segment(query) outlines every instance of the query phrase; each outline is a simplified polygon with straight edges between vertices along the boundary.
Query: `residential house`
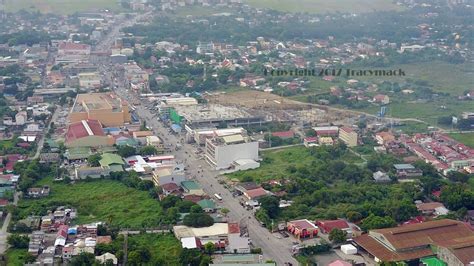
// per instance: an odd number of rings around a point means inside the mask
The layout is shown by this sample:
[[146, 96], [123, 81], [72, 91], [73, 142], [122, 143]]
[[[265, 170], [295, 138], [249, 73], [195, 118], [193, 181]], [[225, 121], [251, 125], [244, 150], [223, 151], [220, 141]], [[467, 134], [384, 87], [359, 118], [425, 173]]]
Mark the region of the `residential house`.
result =
[[410, 164], [394, 164], [394, 169], [395, 167], [397, 177], [400, 179], [407, 179], [417, 177], [419, 177], [423, 175], [423, 172], [412, 165]]
[[216, 208], [216, 206], [215, 202], [209, 199], [204, 199], [197, 202], [197, 203], [204, 211], [208, 213], [212, 213], [215, 212]]
[[27, 191], [27, 196], [33, 198], [39, 198], [48, 196], [50, 192], [50, 190], [49, 186], [44, 186], [42, 187], [38, 187], [28, 188]]
[[392, 181], [388, 174], [381, 171], [376, 171], [378, 172], [373, 173], [373, 179], [374, 179], [376, 183], [388, 183]]
[[337, 229], [339, 229], [345, 232], [346, 232], [348, 237], [352, 237], [353, 232], [351, 227], [350, 226], [346, 221], [341, 219], [336, 219], [338, 220], [321, 220], [316, 222], [316, 224], [321, 231], [322, 233], [329, 234], [332, 230]]
[[243, 193], [246, 198], [251, 201], [258, 201], [258, 199], [268, 195], [268, 192], [264, 189], [260, 187], [259, 188], [248, 190], [247, 190], [244, 192]]
[[380, 94], [373, 96], [373, 102], [382, 104], [383, 105], [389, 104], [390, 102], [389, 96], [381, 94]]

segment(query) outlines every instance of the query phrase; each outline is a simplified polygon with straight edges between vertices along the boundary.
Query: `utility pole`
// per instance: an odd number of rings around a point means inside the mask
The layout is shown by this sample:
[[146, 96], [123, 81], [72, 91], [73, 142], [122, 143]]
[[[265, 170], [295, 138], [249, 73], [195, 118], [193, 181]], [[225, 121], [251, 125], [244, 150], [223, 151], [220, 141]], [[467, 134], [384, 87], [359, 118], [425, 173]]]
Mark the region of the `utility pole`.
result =
[[124, 234], [124, 251], [123, 262], [123, 266], [126, 266], [128, 257], [128, 230], [127, 228]]

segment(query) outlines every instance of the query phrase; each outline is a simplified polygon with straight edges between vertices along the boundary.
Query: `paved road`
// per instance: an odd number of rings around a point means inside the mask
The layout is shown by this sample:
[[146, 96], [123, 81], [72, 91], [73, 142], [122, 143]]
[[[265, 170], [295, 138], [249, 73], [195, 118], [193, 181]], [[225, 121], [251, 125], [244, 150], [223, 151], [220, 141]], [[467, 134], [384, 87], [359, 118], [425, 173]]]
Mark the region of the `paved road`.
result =
[[[237, 198], [232, 197], [231, 193], [218, 183], [217, 178], [220, 172], [210, 169], [206, 162], [197, 158], [191, 145], [185, 144], [182, 148], [174, 153], [177, 161], [185, 162], [190, 172], [188, 176], [196, 176], [204, 191], [210, 195], [220, 193], [223, 199], [220, 205], [230, 210], [228, 216], [231, 220], [246, 223], [250, 237], [254, 246], [262, 248], [263, 252], [264, 258], [273, 260], [279, 265], [284, 265], [287, 261], [297, 266], [297, 262], [291, 255], [291, 249], [292, 244], [290, 238], [282, 239], [278, 239], [270, 233], [267, 229], [263, 228], [253, 216], [251, 212], [243, 208], [239, 203]], [[141, 119], [147, 121], [147, 125], [152, 127], [155, 134], [163, 138], [166, 144], [172, 144], [175, 148], [177, 143], [182, 141], [180, 137], [169, 133], [168, 129], [148, 110], [144, 106], [139, 105], [136, 110]], [[117, 25], [102, 42], [97, 45], [96, 50], [107, 49], [111, 44], [114, 38], [118, 35], [121, 28], [133, 25], [139, 20], [150, 16], [150, 11], [124, 23]], [[136, 96], [126, 91], [126, 87], [124, 77], [117, 77], [118, 87], [115, 92], [129, 102], [144, 102]], [[112, 75], [113, 71], [110, 65], [101, 64], [100, 68], [105, 74], [105, 78], [109, 84], [114, 84]]]
[[49, 131], [51, 127], [51, 123], [55, 121], [56, 121], [61, 109], [61, 106], [57, 105], [46, 128], [43, 133], [44, 133], [40, 138], [37, 144], [37, 149], [34, 156], [29, 159], [34, 160], [38, 158], [42, 150], [44, 144], [45, 138], [45, 133], [46, 135]]
[[[272, 235], [267, 229], [262, 227], [254, 217], [251, 211], [244, 209], [240, 204], [237, 198], [234, 198], [229, 191], [219, 184], [217, 178], [219, 172], [211, 169], [209, 165], [204, 160], [200, 160], [195, 154], [192, 146], [184, 143], [183, 148], [174, 153], [176, 157], [177, 161], [185, 162], [190, 172], [189, 176], [196, 176], [196, 182], [197, 180], [207, 194], [212, 195], [219, 193], [223, 199], [220, 205], [230, 210], [228, 217], [233, 221], [246, 222], [250, 237], [254, 246], [262, 248], [263, 252], [264, 258], [274, 260], [279, 265], [284, 265], [285, 262], [290, 262], [294, 265], [297, 265], [297, 261], [291, 256], [291, 248], [292, 244], [290, 238], [286, 238], [279, 239]], [[153, 128], [154, 133], [163, 138], [166, 144], [172, 144], [174, 148], [177, 142], [181, 142], [181, 137], [169, 133], [169, 131], [144, 105], [136, 106], [137, 112], [141, 119], [147, 121], [147, 125]], [[115, 91], [124, 98], [129, 99], [136, 99], [136, 96], [126, 92], [122, 85]], [[201, 173], [197, 173], [198, 169]]]
[[[8, 233], [7, 230], [12, 217], [11, 213], [8, 213], [2, 226], [0, 233], [0, 254], [4, 254], [8, 247], [7, 242]], [[13, 205], [17, 205], [19, 198], [18, 193], [15, 192], [14, 195], [14, 200]]]

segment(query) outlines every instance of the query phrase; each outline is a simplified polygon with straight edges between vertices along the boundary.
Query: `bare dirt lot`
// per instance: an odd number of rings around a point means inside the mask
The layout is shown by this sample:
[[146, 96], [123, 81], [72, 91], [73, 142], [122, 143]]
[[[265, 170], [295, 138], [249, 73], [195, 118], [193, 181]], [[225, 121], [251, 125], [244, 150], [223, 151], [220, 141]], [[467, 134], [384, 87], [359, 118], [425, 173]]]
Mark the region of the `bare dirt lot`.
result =
[[277, 95], [259, 91], [251, 90], [245, 90], [241, 91], [227, 93], [213, 93], [204, 97], [211, 103], [226, 105], [240, 106], [248, 108], [257, 109], [292, 109], [296, 110], [301, 109], [307, 109], [311, 107], [306, 104], [288, 99]]

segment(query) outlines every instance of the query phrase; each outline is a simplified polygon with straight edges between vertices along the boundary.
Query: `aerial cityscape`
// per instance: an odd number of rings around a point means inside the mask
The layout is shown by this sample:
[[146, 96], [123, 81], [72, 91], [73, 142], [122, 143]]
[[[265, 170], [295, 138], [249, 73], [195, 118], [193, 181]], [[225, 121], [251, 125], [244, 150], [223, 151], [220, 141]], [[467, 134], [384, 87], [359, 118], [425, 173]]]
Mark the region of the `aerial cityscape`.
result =
[[0, 0], [0, 265], [68, 265], [299, 266], [461, 266], [474, 264], [474, 0], [33, 0]]

